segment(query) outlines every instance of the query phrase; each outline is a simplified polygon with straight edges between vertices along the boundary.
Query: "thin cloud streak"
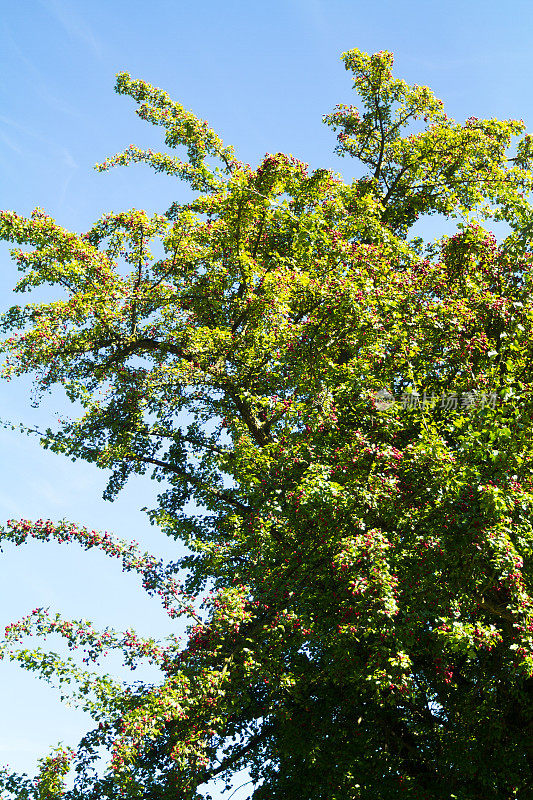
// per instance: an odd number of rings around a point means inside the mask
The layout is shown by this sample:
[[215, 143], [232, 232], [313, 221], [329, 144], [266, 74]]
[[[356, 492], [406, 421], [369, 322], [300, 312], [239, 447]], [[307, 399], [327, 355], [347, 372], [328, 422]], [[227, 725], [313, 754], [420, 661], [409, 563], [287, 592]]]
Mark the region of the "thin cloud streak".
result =
[[328, 29], [328, 17], [322, 0], [297, 0], [297, 4], [302, 13], [317, 31], [322, 34]]
[[100, 43], [94, 35], [89, 25], [69, 8], [59, 0], [40, 0], [42, 5], [47, 11], [64, 29], [71, 39], [78, 39], [85, 43], [87, 46], [100, 61], [102, 58], [102, 48]]
[[77, 109], [56, 96], [50, 91], [49, 86], [42, 72], [28, 56], [22, 48], [16, 41], [7, 25], [4, 25], [2, 31], [3, 39], [10, 51], [10, 61], [13, 65], [17, 61], [33, 79], [31, 83], [33, 89], [39, 97], [49, 106], [64, 114], [78, 119], [86, 116]]
[[0, 129], [0, 140], [11, 150], [19, 155], [25, 155], [25, 152], [9, 137], [2, 131]]

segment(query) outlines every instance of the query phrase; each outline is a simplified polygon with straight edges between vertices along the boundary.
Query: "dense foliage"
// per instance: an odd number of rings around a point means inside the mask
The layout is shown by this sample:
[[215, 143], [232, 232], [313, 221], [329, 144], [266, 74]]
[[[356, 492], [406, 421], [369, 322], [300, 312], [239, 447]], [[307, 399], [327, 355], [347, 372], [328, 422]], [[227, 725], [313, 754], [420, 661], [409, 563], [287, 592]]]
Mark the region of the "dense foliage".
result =
[[[531, 235], [532, 142], [521, 121], [451, 120], [430, 90], [392, 77], [392, 54], [351, 51], [343, 55], [363, 109], [341, 104], [324, 121], [337, 132], [339, 154], [358, 158], [362, 176], [348, 184], [329, 170], [312, 171], [291, 155], [267, 155], [257, 168], [241, 163], [210, 128], [160, 90], [120, 73], [116, 90], [136, 100], [140, 117], [164, 129], [167, 148], [185, 147], [187, 158], [130, 147], [97, 168], [140, 161], [191, 184], [196, 198], [153, 217], [137, 210], [103, 216], [82, 236], [66, 231], [39, 209], [28, 219], [2, 211], [0, 236], [25, 247], [14, 251], [22, 293], [49, 283], [57, 300], [12, 307], [3, 317], [6, 378], [30, 372], [43, 392], [60, 383], [82, 415], [42, 434], [43, 446], [111, 471], [106, 496], [112, 498], [131, 474], [151, 473], [165, 486], [150, 519], [166, 534], [188, 544], [189, 554], [167, 566], [125, 542], [69, 523], [10, 521], [2, 528], [2, 539], [21, 544], [31, 537], [98, 547], [141, 575], [145, 590], [160, 597], [173, 620], [185, 616], [190, 624], [186, 647], [174, 636], [161, 643], [35, 611], [8, 629], [1, 653], [58, 685], [94, 716], [95, 726], [74, 750], [59, 749], [43, 760], [37, 780], [4, 774], [5, 795], [21, 798], [200, 798], [213, 778], [228, 779], [242, 767], [250, 770], [253, 800], [480, 799], [533, 798], [533, 443]], [[126, 686], [89, 667], [112, 647], [123, 651], [129, 664], [146, 657], [161, 668], [161, 682], [152, 686]], [[24, 644], [26, 634], [59, 634], [85, 651], [85, 665]], [[417, 235], [416, 220], [431, 213], [456, 220], [455, 234], [426, 245]], [[508, 224], [500, 243], [481, 225], [491, 219]], [[109, 752], [108, 768], [100, 770], [102, 751]]]

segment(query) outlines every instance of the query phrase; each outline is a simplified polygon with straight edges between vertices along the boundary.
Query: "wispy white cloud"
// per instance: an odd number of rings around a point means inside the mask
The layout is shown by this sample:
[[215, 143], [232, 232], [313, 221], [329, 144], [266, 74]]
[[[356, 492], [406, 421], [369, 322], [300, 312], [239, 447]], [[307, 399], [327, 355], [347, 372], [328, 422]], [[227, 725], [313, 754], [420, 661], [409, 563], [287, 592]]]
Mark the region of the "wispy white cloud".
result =
[[102, 50], [101, 45], [91, 29], [87, 22], [68, 5], [60, 0], [41, 0], [41, 3], [48, 12], [63, 28], [70, 38], [82, 41], [93, 53], [97, 58], [101, 59], [102, 55]]
[[[36, 140], [40, 143], [53, 147], [57, 154], [63, 166], [71, 170], [77, 169], [78, 165], [70, 151], [64, 147], [58, 147], [48, 138], [42, 135], [34, 129], [24, 125], [13, 119], [4, 115], [0, 115], [0, 126], [8, 127], [20, 134]], [[28, 151], [21, 150], [21, 143], [16, 143], [0, 128], [0, 136], [6, 145], [21, 155]]]
[[[42, 144], [48, 145], [50, 143], [36, 131], [20, 124], [16, 121], [3, 115], [0, 115], [0, 141], [10, 150], [20, 156], [28, 157], [36, 154], [33, 150], [22, 143], [22, 138], [28, 138], [36, 140]], [[6, 128], [11, 130], [11, 136], [6, 132]]]
[[4, 144], [8, 148], [19, 155], [24, 155], [24, 152], [19, 145], [15, 142], [0, 129], [0, 139]]
[[[32, 157], [43, 158], [42, 147], [37, 151], [28, 146], [28, 140], [35, 140], [46, 146], [49, 152], [53, 153], [53, 157], [58, 166], [58, 177], [62, 178], [58, 186], [58, 202], [61, 207], [67, 196], [68, 189], [78, 165], [72, 153], [66, 148], [57, 146], [52, 142], [35, 131], [7, 117], [0, 115], [0, 142], [8, 149], [25, 158]], [[8, 135], [2, 128], [10, 128], [14, 135]]]
[[78, 165], [70, 152], [65, 148], [63, 148], [63, 162], [66, 167], [73, 170], [78, 168]]
[[44, 102], [61, 113], [77, 118], [84, 117], [79, 108], [74, 107], [55, 95], [50, 89], [48, 82], [45, 79], [41, 70], [29, 57], [27, 53], [19, 44], [11, 33], [8, 27], [4, 26], [2, 31], [3, 43], [6, 51], [5, 58], [9, 57], [10, 63], [19, 65], [31, 76], [33, 89]]
[[75, 172], [79, 168], [71, 153], [67, 149], [63, 149], [62, 162], [67, 172], [63, 179], [59, 188], [58, 197], [59, 208], [63, 206], [67, 197], [69, 187]]
[[328, 26], [328, 18], [324, 3], [320, 0], [296, 0], [299, 8], [306, 18], [319, 33], [324, 33]]
[[332, 25], [332, 15], [339, 13], [332, 6], [331, 2], [328, 3], [323, 0], [292, 0], [295, 8], [301, 19], [302, 24], [307, 30], [311, 32], [314, 39], [315, 54], [319, 54], [324, 58], [331, 58], [331, 46], [335, 41]]
[[66, 505], [67, 499], [64, 492], [58, 491], [48, 480], [41, 478], [40, 479], [30, 481], [28, 487], [32, 495], [39, 498], [49, 504], [55, 506], [62, 506]]
[[0, 490], [0, 511], [7, 513], [11, 517], [23, 516], [23, 511], [21, 505], [13, 500], [13, 498], [4, 492]]

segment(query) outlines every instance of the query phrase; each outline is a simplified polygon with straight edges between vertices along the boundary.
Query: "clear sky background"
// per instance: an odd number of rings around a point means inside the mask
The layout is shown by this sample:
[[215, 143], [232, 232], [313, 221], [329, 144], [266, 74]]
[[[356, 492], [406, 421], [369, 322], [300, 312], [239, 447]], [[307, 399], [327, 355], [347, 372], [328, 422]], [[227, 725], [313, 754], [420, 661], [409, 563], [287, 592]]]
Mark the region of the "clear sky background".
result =
[[[267, 152], [287, 151], [315, 167], [332, 167], [348, 177], [357, 173], [353, 163], [333, 157], [334, 135], [320, 121], [339, 102], [354, 102], [350, 78], [338, 56], [353, 46], [371, 52], [388, 48], [396, 54], [395, 73], [409, 82], [429, 85], [446, 104], [449, 115], [461, 120], [468, 116], [524, 119], [533, 131], [532, 65], [533, 5], [530, 0], [375, 0], [371, 3], [358, 0], [158, 0], [20, 0], [16, 3], [3, 0], [0, 19], [0, 207], [26, 214], [39, 205], [66, 227], [82, 233], [103, 213], [136, 207], [159, 212], [188, 195], [180, 185], [141, 166], [101, 174], [91, 170], [94, 163], [132, 144], [160, 149], [158, 131], [135, 117], [133, 100], [113, 94], [114, 73], [124, 70], [161, 88], [210, 123], [243, 160], [254, 164]], [[33, 544], [18, 548], [8, 546], [0, 556], [0, 627], [42, 605], [62, 612], [66, 617], [92, 619], [97, 626], [136, 627], [141, 634], [163, 636], [174, 628], [155, 600], [143, 596], [137, 579], [95, 553], [85, 553], [74, 547]], [[69, 519], [139, 541], [143, 547], [172, 560], [181, 549], [150, 526], [141, 508], [154, 502], [155, 492], [150, 480], [136, 480], [112, 505], [101, 500], [106, 476], [94, 468], [43, 452], [36, 442], [0, 428], [0, 521], [13, 517]], [[59, 740], [75, 743], [88, 724], [83, 715], [60, 706], [53, 690], [9, 664], [0, 663], [0, 762], [33, 772], [36, 758]], [[65, 407], [59, 393], [40, 409], [31, 408], [29, 382], [0, 385], [0, 418], [47, 425]], [[16, 274], [6, 247], [0, 249], [0, 308], [10, 306]], [[234, 798], [246, 798], [245, 787]]]

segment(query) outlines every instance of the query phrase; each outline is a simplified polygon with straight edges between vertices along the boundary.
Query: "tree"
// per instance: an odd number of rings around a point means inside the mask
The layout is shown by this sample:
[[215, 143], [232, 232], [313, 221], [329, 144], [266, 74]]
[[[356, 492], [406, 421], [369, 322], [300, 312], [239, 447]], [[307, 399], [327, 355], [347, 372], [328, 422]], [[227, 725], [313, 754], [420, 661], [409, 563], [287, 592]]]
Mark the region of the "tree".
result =
[[[131, 474], [150, 474], [165, 485], [150, 519], [168, 535], [186, 542], [190, 553], [175, 564], [163, 564], [125, 542], [67, 523], [8, 521], [2, 539], [21, 544], [31, 537], [99, 547], [141, 575], [145, 590], [159, 595], [172, 618], [185, 615], [191, 623], [185, 648], [172, 637], [162, 644], [48, 615], [39, 609], [7, 630], [2, 653], [58, 684], [94, 716], [96, 726], [73, 751], [59, 750], [44, 760], [36, 782], [5, 774], [4, 791], [18, 798], [199, 798], [209, 781], [247, 767], [254, 783], [253, 799], [348, 800], [375, 798], [528, 798], [533, 796], [533, 507], [531, 235], [532, 142], [521, 121], [451, 120], [430, 90], [393, 78], [390, 52], [343, 54], [364, 112], [343, 104], [324, 120], [337, 132], [339, 154], [358, 158], [365, 174], [348, 185], [327, 169], [312, 171], [290, 155], [267, 155], [256, 169], [239, 162], [212, 129], [160, 90], [120, 73], [115, 90], [136, 100], [140, 117], [164, 129], [167, 148], [185, 147], [188, 159], [131, 147], [97, 168], [140, 161], [191, 184], [197, 198], [151, 217], [137, 210], [103, 216], [82, 236], [66, 231], [38, 209], [29, 220], [3, 211], [1, 237], [34, 249], [14, 250], [22, 292], [47, 283], [63, 292], [62, 299], [13, 307], [3, 317], [6, 378], [31, 372], [41, 392], [61, 383], [81, 416], [42, 433], [43, 446], [112, 471], [105, 495], [111, 500]], [[83, 648], [88, 665], [111, 648], [122, 649], [129, 664], [147, 656], [163, 670], [159, 686], [127, 686], [20, 641], [27, 632], [61, 635]], [[456, 234], [426, 244], [416, 234], [416, 220], [430, 213], [457, 220]], [[480, 223], [505, 221], [508, 233], [500, 243]], [[96, 770], [102, 748], [111, 754], [107, 772]], [[64, 777], [74, 766], [75, 788], [65, 788]], [[205, 590], [208, 596], [200, 609], [194, 598]]]

